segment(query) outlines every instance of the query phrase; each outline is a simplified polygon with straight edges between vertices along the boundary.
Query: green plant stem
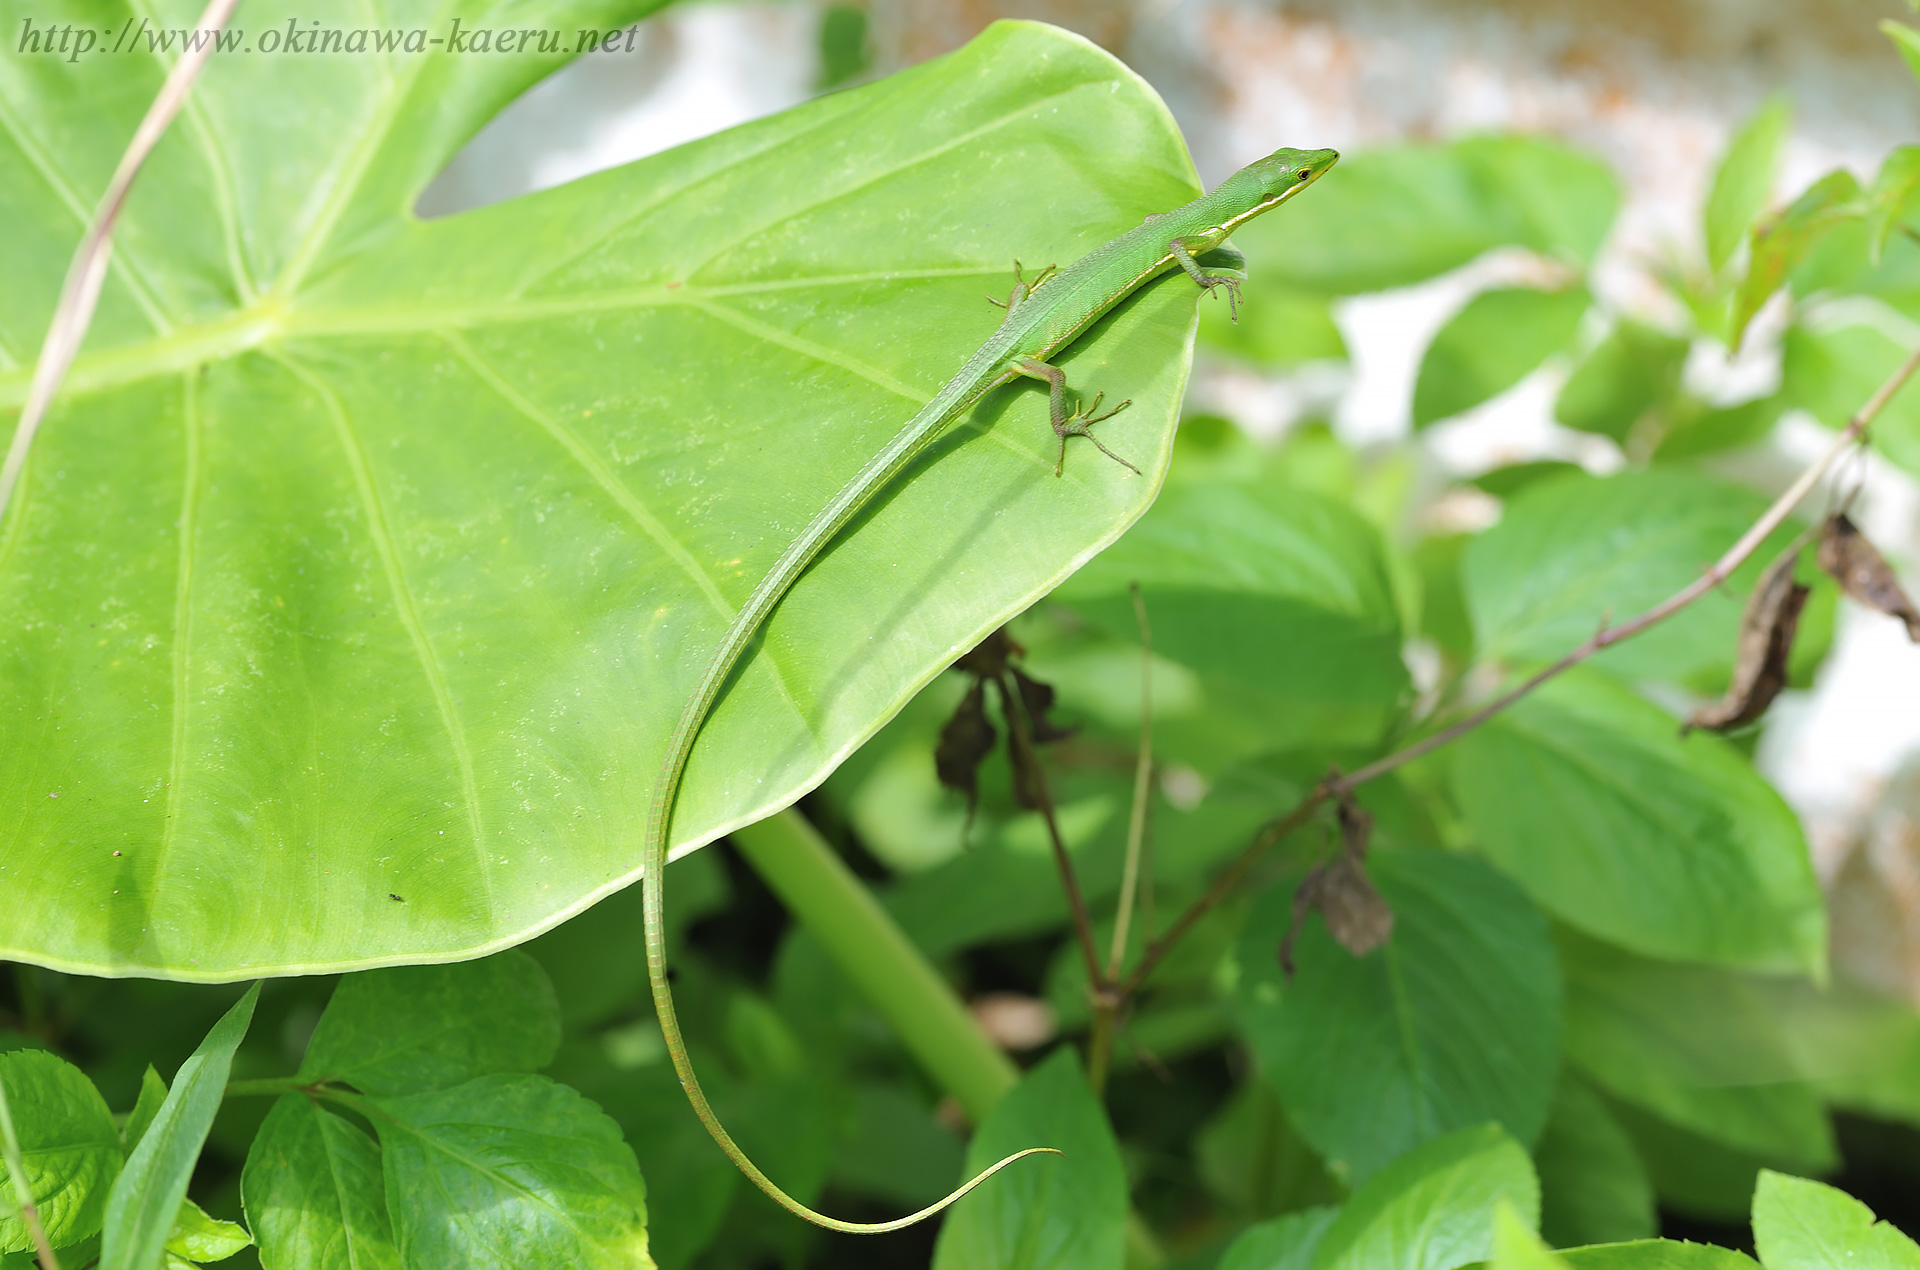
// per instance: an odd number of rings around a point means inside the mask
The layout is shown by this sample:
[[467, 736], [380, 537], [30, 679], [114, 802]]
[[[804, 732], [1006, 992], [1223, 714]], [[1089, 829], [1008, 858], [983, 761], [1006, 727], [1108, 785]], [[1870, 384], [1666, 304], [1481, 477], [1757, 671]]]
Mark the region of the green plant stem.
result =
[[733, 833], [732, 838], [749, 863], [881, 1015], [938, 1085], [954, 1097], [976, 1124], [1019, 1080], [1019, 1070], [986, 1036], [959, 998], [866, 887], [806, 820], [791, 809]]
[[5, 1090], [4, 1083], [0, 1083], [0, 1159], [4, 1159], [22, 1221], [34, 1243], [37, 1258], [43, 1270], [59, 1270], [59, 1265], [41, 1224], [28, 1181]]

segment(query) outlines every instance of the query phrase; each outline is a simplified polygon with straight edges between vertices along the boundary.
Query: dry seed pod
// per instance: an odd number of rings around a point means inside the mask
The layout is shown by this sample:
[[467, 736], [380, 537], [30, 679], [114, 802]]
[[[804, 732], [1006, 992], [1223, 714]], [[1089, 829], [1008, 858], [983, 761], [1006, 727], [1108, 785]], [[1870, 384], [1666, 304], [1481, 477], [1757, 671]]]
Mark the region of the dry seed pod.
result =
[[1879, 552], [1844, 513], [1835, 513], [1823, 527], [1818, 559], [1820, 566], [1838, 580], [1846, 594], [1861, 604], [1899, 618], [1905, 623], [1910, 640], [1920, 644], [1920, 611], [1902, 589], [1892, 569]]
[[1394, 924], [1394, 914], [1369, 878], [1360, 860], [1353, 855], [1344, 853], [1324, 868], [1315, 898], [1315, 905], [1320, 909], [1330, 934], [1355, 957], [1364, 956], [1390, 939]]
[[1786, 683], [1793, 638], [1810, 589], [1793, 581], [1800, 553], [1796, 550], [1779, 557], [1762, 576], [1749, 599], [1741, 623], [1732, 680], [1722, 700], [1695, 710], [1681, 730], [1683, 734], [1696, 727], [1720, 732], [1758, 720]]

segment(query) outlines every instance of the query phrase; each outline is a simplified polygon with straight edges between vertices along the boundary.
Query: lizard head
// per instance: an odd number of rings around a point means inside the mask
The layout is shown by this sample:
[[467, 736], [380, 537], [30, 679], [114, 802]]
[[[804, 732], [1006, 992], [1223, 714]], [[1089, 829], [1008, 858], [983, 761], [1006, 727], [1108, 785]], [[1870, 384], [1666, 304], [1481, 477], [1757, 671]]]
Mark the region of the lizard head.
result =
[[1282, 148], [1250, 165], [1232, 179], [1247, 178], [1252, 188], [1248, 193], [1257, 193], [1264, 210], [1291, 196], [1315, 181], [1338, 161], [1338, 152], [1329, 149], [1307, 150]]

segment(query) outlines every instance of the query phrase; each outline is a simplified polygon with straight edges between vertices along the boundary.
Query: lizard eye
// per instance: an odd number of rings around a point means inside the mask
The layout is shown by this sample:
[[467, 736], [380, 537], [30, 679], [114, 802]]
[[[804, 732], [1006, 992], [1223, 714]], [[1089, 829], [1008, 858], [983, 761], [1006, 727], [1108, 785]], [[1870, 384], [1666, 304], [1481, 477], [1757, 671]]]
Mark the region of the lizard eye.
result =
[[1311, 175], [1311, 169], [1303, 167], [1297, 171], [1296, 176], [1299, 181], [1306, 181]]

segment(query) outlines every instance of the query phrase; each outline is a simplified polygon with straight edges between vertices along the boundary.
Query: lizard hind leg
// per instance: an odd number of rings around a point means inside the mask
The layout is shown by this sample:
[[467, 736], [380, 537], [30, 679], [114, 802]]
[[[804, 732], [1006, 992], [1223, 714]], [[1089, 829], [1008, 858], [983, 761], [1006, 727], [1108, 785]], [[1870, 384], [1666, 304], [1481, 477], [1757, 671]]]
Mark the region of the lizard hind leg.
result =
[[1060, 443], [1055, 472], [1056, 477], [1062, 475], [1067, 438], [1076, 436], [1085, 437], [1103, 454], [1139, 476], [1141, 470], [1106, 447], [1090, 432], [1091, 425], [1112, 417], [1130, 406], [1131, 400], [1124, 400], [1104, 413], [1096, 413], [1105, 393], [1099, 393], [1089, 402], [1080, 402], [1072, 412], [1067, 411], [1065, 375], [1059, 368], [1035, 358], [1026, 357], [1014, 360], [1010, 367], [1021, 375], [1046, 382], [1049, 388], [1049, 414], [1051, 426]]

